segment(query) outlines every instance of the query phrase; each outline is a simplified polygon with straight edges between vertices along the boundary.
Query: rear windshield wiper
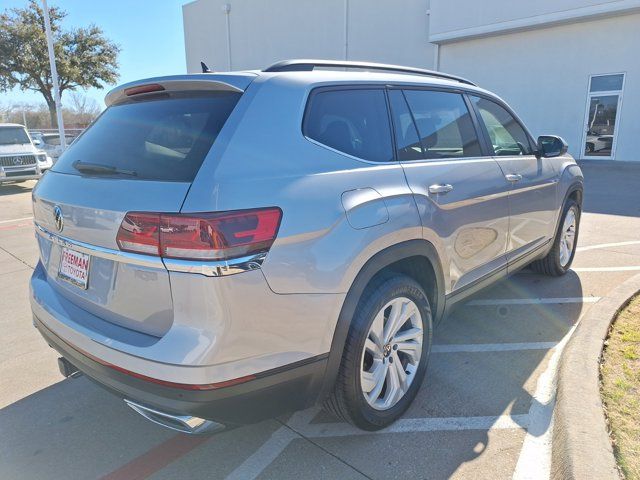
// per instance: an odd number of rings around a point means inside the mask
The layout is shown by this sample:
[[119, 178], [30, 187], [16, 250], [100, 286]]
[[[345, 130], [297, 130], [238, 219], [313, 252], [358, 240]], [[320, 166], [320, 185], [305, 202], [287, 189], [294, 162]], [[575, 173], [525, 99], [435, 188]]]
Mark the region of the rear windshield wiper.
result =
[[77, 170], [83, 173], [106, 174], [117, 174], [122, 175], [137, 176], [137, 172], [132, 170], [119, 169], [119, 168], [113, 166], [96, 163], [83, 162], [79, 160], [73, 163], [73, 167]]

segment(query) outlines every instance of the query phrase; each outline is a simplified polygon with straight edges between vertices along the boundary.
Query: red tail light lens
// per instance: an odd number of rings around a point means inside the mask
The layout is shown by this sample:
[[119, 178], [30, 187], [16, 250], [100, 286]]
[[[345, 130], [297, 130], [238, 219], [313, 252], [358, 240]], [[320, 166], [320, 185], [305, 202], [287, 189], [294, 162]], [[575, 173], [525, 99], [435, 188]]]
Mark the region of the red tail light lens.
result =
[[158, 255], [169, 258], [211, 260], [223, 260], [261, 253], [268, 251], [275, 239], [279, 228], [282, 212], [276, 207], [262, 209], [196, 214], [155, 214], [132, 212], [126, 215], [119, 230], [117, 239], [120, 249], [134, 252]]
[[160, 215], [151, 213], [128, 213], [123, 220], [120, 226], [117, 236], [117, 241], [118, 245], [121, 250], [144, 254], [159, 255], [159, 248], [160, 242], [159, 238], [160, 228]]

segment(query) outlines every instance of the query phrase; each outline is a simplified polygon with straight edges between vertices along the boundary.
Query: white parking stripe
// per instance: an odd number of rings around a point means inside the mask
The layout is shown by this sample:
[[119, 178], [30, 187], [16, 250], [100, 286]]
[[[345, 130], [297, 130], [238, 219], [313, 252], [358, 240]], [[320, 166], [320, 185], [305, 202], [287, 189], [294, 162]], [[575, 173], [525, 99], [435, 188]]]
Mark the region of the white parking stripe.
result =
[[620, 242], [600, 244], [592, 245], [581, 247], [577, 247], [577, 252], [589, 251], [589, 250], [605, 248], [622, 246], [635, 245], [640, 244], [640, 241], [623, 241], [625, 242]]
[[446, 431], [479, 430], [514, 429], [526, 429], [528, 425], [528, 414], [516, 415], [489, 416], [471, 417], [427, 418], [401, 418], [387, 428], [373, 432], [361, 430], [346, 423], [309, 424], [300, 430], [300, 434], [306, 437], [313, 438], [376, 435], [391, 433], [404, 433]]
[[555, 401], [558, 363], [563, 349], [580, 321], [576, 323], [556, 346], [545, 370], [538, 379], [529, 412], [529, 425], [513, 476], [513, 480], [527, 480], [546, 479], [550, 478], [551, 466], [553, 419], [553, 413]]
[[247, 479], [251, 480], [256, 478], [284, 451], [291, 441], [297, 438], [319, 438], [353, 436], [374, 435], [389, 433], [401, 433], [447, 431], [480, 430], [486, 431], [508, 429], [526, 430], [529, 425], [529, 418], [528, 414], [512, 415], [467, 417], [427, 418], [402, 418], [387, 428], [373, 432], [362, 430], [345, 423], [310, 423], [319, 410], [314, 408], [298, 412], [292, 416], [287, 425], [276, 430], [268, 440], [239, 466], [227, 476], [227, 480]]
[[542, 304], [560, 304], [583, 303], [594, 303], [601, 299], [599, 297], [564, 297], [560, 298], [525, 298], [507, 299], [509, 298], [501, 299], [480, 299], [471, 301], [465, 304], [467, 306], [482, 306], [505, 305], [519, 305]]
[[293, 439], [300, 437], [290, 429], [284, 426], [276, 430], [266, 442], [240, 465], [227, 476], [227, 480], [245, 480], [254, 479], [260, 475], [286, 448]]
[[618, 267], [592, 267], [576, 268], [572, 268], [573, 271], [578, 272], [611, 272], [634, 271], [640, 271], [640, 266], [622, 266]]
[[13, 219], [0, 221], [0, 224], [16, 222], [33, 219], [33, 217], [22, 217], [24, 218]]
[[440, 353], [463, 353], [486, 352], [522, 351], [523, 350], [547, 350], [553, 348], [557, 345], [557, 342], [534, 342], [530, 343], [510, 343], [488, 344], [437, 344], [432, 346], [431, 353], [437, 354]]

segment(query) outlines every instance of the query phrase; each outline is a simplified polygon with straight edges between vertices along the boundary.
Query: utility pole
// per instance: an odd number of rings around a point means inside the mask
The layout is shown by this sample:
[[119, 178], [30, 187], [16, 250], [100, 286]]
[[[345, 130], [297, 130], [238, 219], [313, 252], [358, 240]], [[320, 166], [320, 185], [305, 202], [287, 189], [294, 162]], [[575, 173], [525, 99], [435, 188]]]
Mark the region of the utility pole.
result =
[[64, 125], [63, 120], [57, 71], [55, 61], [55, 57], [53, 45], [53, 39], [50, 22], [47, 0], [42, 0], [44, 11], [45, 28], [49, 58], [54, 94], [54, 100], [56, 108], [58, 128], [61, 148], [63, 151], [66, 147], [66, 140], [64, 132]]

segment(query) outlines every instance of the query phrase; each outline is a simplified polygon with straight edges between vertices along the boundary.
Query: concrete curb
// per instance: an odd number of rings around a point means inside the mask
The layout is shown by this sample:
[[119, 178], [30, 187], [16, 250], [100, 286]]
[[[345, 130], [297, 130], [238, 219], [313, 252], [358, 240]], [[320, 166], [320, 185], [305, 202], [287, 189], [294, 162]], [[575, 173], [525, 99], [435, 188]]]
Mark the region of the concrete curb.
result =
[[640, 289], [640, 275], [636, 275], [618, 286], [608, 295], [592, 306], [583, 318], [565, 348], [560, 361], [554, 418], [551, 479], [576, 479], [596, 478], [602, 480], [620, 480], [606, 424], [600, 393], [600, 383], [599, 372], [601, 352], [611, 324], [616, 315]]

